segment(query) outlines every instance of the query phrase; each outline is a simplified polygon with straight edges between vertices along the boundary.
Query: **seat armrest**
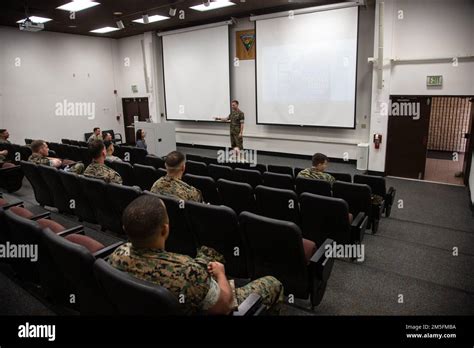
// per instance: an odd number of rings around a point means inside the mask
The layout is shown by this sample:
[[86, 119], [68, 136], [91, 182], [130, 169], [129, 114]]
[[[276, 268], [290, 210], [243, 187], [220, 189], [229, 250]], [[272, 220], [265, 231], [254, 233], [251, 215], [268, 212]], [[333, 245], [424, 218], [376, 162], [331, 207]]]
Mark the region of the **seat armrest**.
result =
[[84, 229], [85, 228], [81, 225], [79, 225], [65, 230], [57, 234], [60, 236], [64, 237], [71, 234], [85, 234]]
[[385, 199], [388, 203], [389, 205], [393, 205], [394, 200], [396, 192], [396, 189], [394, 187], [390, 187], [386, 195]]
[[236, 311], [232, 312], [232, 316], [251, 316], [256, 314], [256, 313], [260, 314], [262, 311], [262, 297], [256, 293], [252, 293], [241, 303]]
[[29, 220], [31, 220], [35, 221], [43, 218], [47, 219], [51, 219], [51, 215], [50, 212], [44, 212], [46, 213], [42, 213], [34, 216]]
[[334, 240], [328, 238], [324, 242], [316, 251], [313, 255], [310, 260], [310, 264], [309, 266], [315, 274], [318, 279], [322, 281], [327, 281], [331, 272], [333, 263], [334, 263], [334, 259], [326, 256], [326, 247], [334, 243]]
[[361, 224], [365, 217], [365, 213], [363, 212], [359, 212], [355, 218], [352, 222], [351, 227], [357, 227]]
[[93, 254], [94, 257], [97, 258], [104, 258], [108, 256], [120, 246], [126, 242], [121, 241], [108, 246], [100, 250]]
[[22, 202], [14, 202], [16, 203], [12, 203], [2, 206], [1, 208], [5, 210], [7, 210], [12, 207], [18, 206], [20, 207], [24, 207], [24, 203]]

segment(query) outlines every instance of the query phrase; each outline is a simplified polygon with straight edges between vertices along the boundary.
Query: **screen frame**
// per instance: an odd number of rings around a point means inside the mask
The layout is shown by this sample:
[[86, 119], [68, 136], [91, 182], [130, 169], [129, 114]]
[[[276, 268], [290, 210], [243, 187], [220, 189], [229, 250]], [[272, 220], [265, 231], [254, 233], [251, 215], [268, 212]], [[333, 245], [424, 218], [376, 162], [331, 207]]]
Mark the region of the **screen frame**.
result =
[[[357, 99], [358, 66], [359, 60], [359, 34], [360, 8], [361, 7], [357, 6], [357, 26], [356, 33], [357, 31], [356, 46], [356, 58], [355, 81], [355, 85], [354, 89], [355, 91], [353, 113], [353, 127], [335, 126], [311, 125], [305, 124], [297, 125], [299, 124], [277, 123], [271, 123], [259, 122], [258, 107], [258, 61], [257, 57], [258, 53], [257, 46], [256, 47], [255, 56], [255, 82], [256, 120], [256, 125], [277, 126], [305, 128], [316, 128], [339, 129], [350, 129], [355, 130], [357, 125], [356, 123]], [[259, 45], [259, 41], [257, 31], [257, 20], [255, 23], [256, 45]], [[329, 9], [324, 11], [332, 11], [335, 9]], [[295, 16], [299, 16], [296, 13]]]
[[[202, 120], [180, 119], [168, 118], [167, 108], [166, 87], [165, 64], [165, 58], [163, 40], [164, 36], [160, 36], [161, 52], [162, 78], [163, 76], [163, 88], [164, 110], [164, 114], [166, 121], [182, 122], [203, 123], [209, 123], [218, 124], [227, 123], [222, 121], [212, 120]], [[227, 27], [228, 34], [228, 38], [227, 42], [228, 46], [228, 57], [229, 55], [228, 64], [228, 70], [229, 92], [229, 98], [228, 102], [229, 108], [229, 116], [231, 112], [231, 102], [232, 98], [231, 91], [231, 70], [230, 72], [231, 46], [230, 42], [231, 38], [231, 32], [229, 24], [222, 25]], [[200, 30], [199, 28], [195, 30]]]

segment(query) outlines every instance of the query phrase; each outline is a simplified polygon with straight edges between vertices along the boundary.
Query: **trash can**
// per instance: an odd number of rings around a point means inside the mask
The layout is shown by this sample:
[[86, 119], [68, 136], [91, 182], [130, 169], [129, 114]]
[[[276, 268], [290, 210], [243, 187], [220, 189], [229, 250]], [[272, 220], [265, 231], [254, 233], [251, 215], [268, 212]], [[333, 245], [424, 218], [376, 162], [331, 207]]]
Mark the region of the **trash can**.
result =
[[360, 143], [358, 144], [357, 153], [357, 170], [359, 170], [363, 171], [368, 169], [369, 145], [370, 147], [369, 143]]

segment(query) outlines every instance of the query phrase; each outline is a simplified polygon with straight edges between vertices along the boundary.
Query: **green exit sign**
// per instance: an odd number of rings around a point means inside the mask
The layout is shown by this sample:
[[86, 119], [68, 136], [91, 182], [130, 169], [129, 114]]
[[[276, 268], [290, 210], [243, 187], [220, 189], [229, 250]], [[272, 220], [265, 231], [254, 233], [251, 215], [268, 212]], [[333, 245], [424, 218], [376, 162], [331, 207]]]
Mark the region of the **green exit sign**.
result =
[[438, 76], [427, 76], [427, 86], [442, 86], [442, 76], [440, 75], [436, 75]]

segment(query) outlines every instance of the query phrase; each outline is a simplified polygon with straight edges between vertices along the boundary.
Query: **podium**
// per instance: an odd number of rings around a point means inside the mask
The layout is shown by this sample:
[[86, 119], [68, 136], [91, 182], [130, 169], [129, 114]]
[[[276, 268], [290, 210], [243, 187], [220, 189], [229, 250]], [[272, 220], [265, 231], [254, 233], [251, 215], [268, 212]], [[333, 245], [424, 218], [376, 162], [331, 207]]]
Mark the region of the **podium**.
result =
[[135, 131], [142, 128], [146, 132], [146, 136], [145, 140], [147, 144], [148, 153], [161, 157], [165, 156], [169, 153], [176, 150], [176, 135], [175, 126], [171, 124], [167, 123], [136, 122], [134, 124]]

